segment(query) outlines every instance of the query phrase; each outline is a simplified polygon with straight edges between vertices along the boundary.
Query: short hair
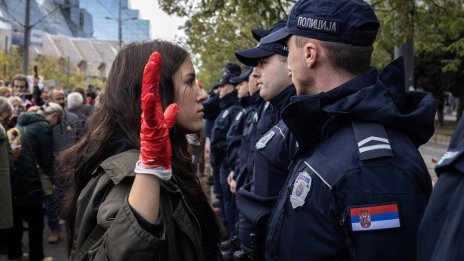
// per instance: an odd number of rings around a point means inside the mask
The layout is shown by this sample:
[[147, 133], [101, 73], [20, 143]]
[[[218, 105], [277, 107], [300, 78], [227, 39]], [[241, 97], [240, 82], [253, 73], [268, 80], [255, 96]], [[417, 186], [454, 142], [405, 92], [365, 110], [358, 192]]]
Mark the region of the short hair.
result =
[[[324, 41], [320, 41], [322, 46], [327, 52], [328, 57], [332, 65], [337, 69], [344, 72], [348, 73], [352, 75], [357, 75], [365, 71], [370, 68], [371, 62], [371, 58], [373, 50], [373, 45], [363, 46], [354, 46], [350, 44], [339, 43], [333, 42]], [[302, 47], [306, 43], [309, 38], [302, 37], [297, 35], [295, 42], [298, 47]]]
[[[59, 104], [52, 102], [48, 102], [39, 107], [38, 105], [39, 109], [38, 108], [37, 113], [43, 116], [46, 116], [55, 113], [57, 113], [58, 117], [58, 120], [61, 121], [64, 117], [65, 112], [64, 112], [63, 108]], [[30, 109], [29, 111], [35, 111]]]
[[4, 97], [8, 95], [5, 95], [9, 93], [11, 96], [11, 92], [12, 92], [10, 88], [2, 86], [0, 88], [0, 96], [3, 96]]
[[81, 94], [84, 100], [85, 100], [86, 96], [86, 92], [84, 88], [79, 86], [75, 87], [71, 90], [74, 92], [77, 92]]
[[29, 87], [26, 75], [22, 74], [18, 74], [14, 76], [11, 80], [11, 85], [14, 85], [14, 81], [18, 80], [25, 81], [26, 85], [26, 88], [29, 89], [28, 87]]
[[276, 54], [279, 61], [283, 63], [287, 63], [287, 58], [289, 57], [278, 54]]
[[14, 110], [12, 105], [11, 104], [8, 100], [8, 99], [4, 97], [0, 97], [0, 115], [7, 116], [11, 116], [13, 114], [13, 110]]
[[81, 93], [77, 92], [73, 92], [67, 95], [67, 103], [68, 109], [77, 109], [81, 107], [83, 105], [84, 101], [83, 97], [82, 97]]
[[66, 91], [62, 88], [60, 87], [56, 87], [58, 88], [53, 88], [53, 89], [49, 91], [48, 95], [50, 96], [48, 97], [52, 97], [53, 92], [63, 92], [66, 96]]
[[20, 106], [23, 106], [21, 107], [25, 108], [24, 103], [24, 101], [18, 96], [12, 96], [8, 98], [8, 100], [12, 105], [16, 103]]

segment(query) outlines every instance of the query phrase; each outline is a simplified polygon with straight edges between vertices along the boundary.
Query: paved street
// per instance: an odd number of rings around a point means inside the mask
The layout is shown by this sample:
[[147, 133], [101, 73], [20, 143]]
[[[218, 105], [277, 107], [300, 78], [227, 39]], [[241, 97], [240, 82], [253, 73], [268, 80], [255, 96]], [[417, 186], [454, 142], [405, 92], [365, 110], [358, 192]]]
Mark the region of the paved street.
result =
[[437, 177], [434, 168], [435, 163], [433, 163], [432, 159], [436, 159], [437, 161], [443, 156], [447, 149], [448, 145], [448, 144], [441, 142], [437, 142], [429, 141], [429, 142], [420, 147], [419, 150], [426, 164], [430, 174], [432, 176], [432, 180], [435, 184]]

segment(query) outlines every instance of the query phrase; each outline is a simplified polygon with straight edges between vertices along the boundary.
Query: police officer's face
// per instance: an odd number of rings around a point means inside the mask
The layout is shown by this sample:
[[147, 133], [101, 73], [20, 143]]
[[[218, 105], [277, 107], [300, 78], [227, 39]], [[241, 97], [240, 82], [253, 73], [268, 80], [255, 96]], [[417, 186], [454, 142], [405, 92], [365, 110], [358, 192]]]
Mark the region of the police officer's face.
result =
[[253, 72], [252, 74], [250, 74], [248, 81], [248, 88], [249, 94], [250, 96], [257, 92], [258, 90], [259, 92], [259, 87], [258, 89], [257, 84], [256, 78], [253, 76]]
[[226, 84], [218, 87], [219, 91], [219, 98], [221, 98], [221, 99], [228, 94], [232, 92], [233, 92], [235, 87], [231, 84]]
[[271, 56], [264, 58], [258, 60], [258, 63], [254, 70], [253, 75], [256, 77], [257, 85], [260, 89], [260, 95], [264, 100], [268, 101], [270, 100], [279, 94], [287, 87], [291, 84], [291, 79], [288, 73], [286, 58], [275, 54]]
[[239, 84], [238, 84], [236, 88], [237, 90], [237, 94], [238, 98], [240, 98], [248, 96], [248, 82], [246, 81], [244, 81]]
[[194, 133], [200, 131], [203, 125], [203, 117], [204, 113], [202, 104], [207, 98], [206, 92], [199, 88], [196, 83], [195, 71], [190, 58], [186, 58], [177, 72], [173, 76], [176, 92], [176, 102], [178, 105], [178, 112], [176, 122], [177, 125], [185, 131], [185, 133]]

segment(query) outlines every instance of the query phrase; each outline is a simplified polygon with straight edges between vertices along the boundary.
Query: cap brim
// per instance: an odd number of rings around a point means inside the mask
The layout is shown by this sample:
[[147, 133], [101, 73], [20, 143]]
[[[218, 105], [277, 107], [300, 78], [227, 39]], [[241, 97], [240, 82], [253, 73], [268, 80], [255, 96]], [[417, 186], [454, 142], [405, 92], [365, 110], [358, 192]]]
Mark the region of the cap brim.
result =
[[239, 61], [246, 65], [254, 67], [257, 66], [257, 60], [263, 58], [268, 57], [274, 54], [274, 52], [262, 49], [263, 48], [256, 47], [255, 48], [245, 49], [246, 50], [237, 51], [236, 50], [235, 55]]
[[252, 29], [252, 34], [255, 40], [256, 39], [258, 41], [269, 32], [269, 30], [263, 29]]
[[284, 27], [275, 32], [268, 35], [262, 38], [261, 37], [260, 43], [263, 44], [267, 44], [275, 42], [280, 42], [285, 39], [291, 35], [287, 28], [288, 27]]
[[245, 81], [248, 81], [249, 76], [253, 70], [253, 67], [250, 67], [250, 68], [243, 72], [241, 75], [234, 77], [231, 78], [230, 81], [235, 84], [238, 84]]

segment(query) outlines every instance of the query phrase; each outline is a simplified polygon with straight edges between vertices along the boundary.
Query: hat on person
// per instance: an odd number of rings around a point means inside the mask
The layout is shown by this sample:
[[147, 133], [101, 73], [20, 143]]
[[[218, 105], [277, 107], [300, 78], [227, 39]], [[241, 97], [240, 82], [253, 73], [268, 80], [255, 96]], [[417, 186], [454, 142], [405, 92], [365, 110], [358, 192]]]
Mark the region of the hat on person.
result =
[[224, 68], [224, 72], [223, 76], [218, 82], [218, 87], [228, 84], [235, 84], [230, 81], [230, 79], [233, 77], [240, 75], [241, 71], [241, 70], [240, 66], [234, 63], [230, 62], [226, 64], [226, 65]]
[[[235, 52], [235, 55], [239, 61], [246, 65], [251, 66], [257, 66], [257, 60], [263, 58], [268, 57], [272, 55], [277, 54], [284, 56], [288, 56], [288, 50], [287, 46], [279, 42], [273, 42], [271, 43], [263, 44], [261, 43], [256, 47], [238, 51]], [[268, 31], [267, 35], [277, 31], [285, 27], [286, 23], [283, 19], [272, 26]]]
[[215, 83], [214, 83], [211, 88], [211, 90], [213, 90], [219, 87], [220, 86], [219, 81]]
[[248, 81], [249, 76], [252, 72], [253, 71], [253, 67], [247, 67], [245, 71], [241, 74], [239, 76], [233, 77], [229, 80], [234, 84], [237, 85], [245, 81]]
[[267, 29], [252, 29], [252, 34], [253, 38], [259, 42], [261, 38], [267, 34], [268, 34], [269, 30]]
[[296, 35], [316, 39], [323, 41], [343, 43], [355, 46], [367, 46], [373, 44], [380, 24], [371, 6], [362, 0], [299, 0], [292, 9], [289, 16], [286, 27], [280, 30], [261, 38], [260, 43], [264, 44], [269, 43], [282, 41], [291, 35]]

